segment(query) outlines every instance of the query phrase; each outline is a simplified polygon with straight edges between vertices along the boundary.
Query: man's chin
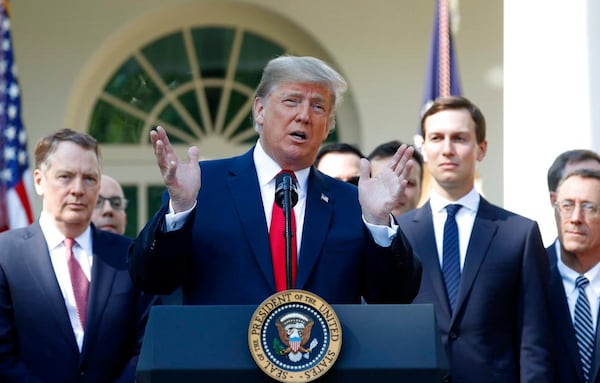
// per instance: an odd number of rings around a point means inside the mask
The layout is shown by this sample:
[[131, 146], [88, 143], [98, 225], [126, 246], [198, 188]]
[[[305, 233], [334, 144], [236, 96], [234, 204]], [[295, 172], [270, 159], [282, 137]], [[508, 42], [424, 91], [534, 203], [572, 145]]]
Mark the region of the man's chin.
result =
[[117, 233], [116, 227], [108, 225], [103, 225], [105, 226], [98, 226], [99, 229], [105, 231], [114, 232], [112, 233]]

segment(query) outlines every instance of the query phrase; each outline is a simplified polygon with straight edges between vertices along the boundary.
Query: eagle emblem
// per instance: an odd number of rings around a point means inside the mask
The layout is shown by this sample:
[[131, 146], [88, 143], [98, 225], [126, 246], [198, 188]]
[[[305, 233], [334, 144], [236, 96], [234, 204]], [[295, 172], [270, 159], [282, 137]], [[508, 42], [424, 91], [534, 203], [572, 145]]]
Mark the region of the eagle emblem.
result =
[[292, 312], [281, 317], [275, 323], [278, 331], [279, 339], [274, 338], [274, 347], [280, 355], [287, 355], [290, 361], [297, 362], [303, 358], [308, 358], [311, 352], [318, 344], [317, 339], [313, 339], [308, 347], [307, 344], [311, 335], [311, 331], [314, 324], [313, 320], [298, 312]]

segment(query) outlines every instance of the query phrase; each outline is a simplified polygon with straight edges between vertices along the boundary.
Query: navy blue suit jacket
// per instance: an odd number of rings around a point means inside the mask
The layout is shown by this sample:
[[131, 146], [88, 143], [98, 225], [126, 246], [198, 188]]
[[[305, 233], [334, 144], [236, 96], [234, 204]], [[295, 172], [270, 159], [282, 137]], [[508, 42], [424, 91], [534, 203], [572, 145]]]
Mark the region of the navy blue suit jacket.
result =
[[45, 238], [37, 222], [25, 228], [12, 230], [0, 235], [0, 382], [81, 383], [133, 382], [144, 330], [150, 303], [155, 299], [142, 293], [133, 285], [127, 270], [127, 253], [131, 240], [121, 236], [92, 228], [93, 260], [86, 328], [82, 350], [80, 354], [73, 332], [62, 293], [54, 272]]
[[422, 285], [414, 303], [433, 303], [443, 342], [447, 351], [451, 369], [451, 382], [469, 383], [496, 382], [514, 383], [521, 382], [550, 382], [552, 377], [551, 356], [551, 339], [547, 290], [548, 264], [538, 227], [535, 222], [497, 207], [481, 198], [467, 251], [458, 293], [455, 312], [451, 315], [437, 250], [430, 204], [400, 216], [399, 222], [423, 267]]
[[[130, 271], [136, 284], [149, 293], [168, 294], [179, 286], [183, 287], [183, 304], [257, 304], [274, 293], [275, 289], [268, 231], [251, 149], [241, 157], [201, 162], [202, 185], [195, 208], [183, 228], [172, 232], [162, 232], [166, 203], [140, 233], [130, 253]], [[363, 223], [356, 187], [324, 175], [312, 168], [309, 175], [304, 226], [295, 288], [309, 290], [331, 303], [359, 303], [362, 295], [368, 301], [406, 303], [411, 302], [418, 289], [421, 272], [419, 261], [415, 259], [401, 232], [396, 239], [395, 251], [377, 246]]]
[[[585, 383], [575, 333], [569, 308], [561, 276], [557, 266], [557, 257], [555, 243], [554, 243], [546, 249], [550, 264], [550, 286], [551, 306], [554, 329], [554, 339], [558, 352], [556, 356], [556, 370], [557, 382]], [[600, 341], [597, 334], [596, 339], [594, 359], [590, 376], [590, 382], [600, 383]]]

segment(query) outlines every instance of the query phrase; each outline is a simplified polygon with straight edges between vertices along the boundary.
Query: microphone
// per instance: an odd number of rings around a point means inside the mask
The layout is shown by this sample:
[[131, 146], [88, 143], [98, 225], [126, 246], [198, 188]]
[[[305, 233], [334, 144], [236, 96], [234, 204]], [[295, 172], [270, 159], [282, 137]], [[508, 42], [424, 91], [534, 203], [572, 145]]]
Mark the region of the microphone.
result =
[[295, 178], [291, 172], [285, 170], [276, 175], [276, 180], [275, 201], [279, 207], [284, 208], [284, 202], [286, 193], [289, 193], [290, 202], [290, 206], [294, 207], [298, 200], [297, 186], [296, 183]]
[[285, 242], [286, 276], [286, 286], [288, 290], [293, 288], [292, 264], [293, 260], [292, 255], [292, 221], [293, 207], [297, 203], [298, 199], [297, 187], [295, 181], [295, 177], [291, 171], [283, 170], [277, 175], [276, 179], [275, 202], [283, 211], [285, 223], [285, 228], [284, 232]]

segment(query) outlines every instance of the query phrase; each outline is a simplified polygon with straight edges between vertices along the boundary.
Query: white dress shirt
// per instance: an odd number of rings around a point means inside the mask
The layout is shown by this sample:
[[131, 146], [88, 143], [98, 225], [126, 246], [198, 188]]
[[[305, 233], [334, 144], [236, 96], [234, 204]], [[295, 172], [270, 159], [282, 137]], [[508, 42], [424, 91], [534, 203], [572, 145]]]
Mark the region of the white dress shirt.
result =
[[[80, 351], [82, 350], [84, 335], [84, 330], [81, 324], [77, 311], [76, 303], [70, 277], [67, 261], [67, 255], [64, 243], [65, 236], [59, 232], [46, 212], [42, 211], [39, 222], [48, 247], [51, 261], [55, 275], [61, 290], [74, 334]], [[91, 282], [91, 271], [93, 259], [91, 231], [90, 226], [79, 236], [75, 240], [73, 247], [73, 255], [79, 263], [87, 279]]]
[[481, 197], [474, 187], [471, 191], [457, 201], [449, 201], [432, 191], [430, 199], [436, 244], [438, 253], [440, 266], [443, 266], [443, 239], [444, 227], [447, 215], [445, 207], [449, 204], [459, 204], [463, 207], [457, 212], [455, 217], [459, 233], [460, 268], [463, 269], [470, 238]]

